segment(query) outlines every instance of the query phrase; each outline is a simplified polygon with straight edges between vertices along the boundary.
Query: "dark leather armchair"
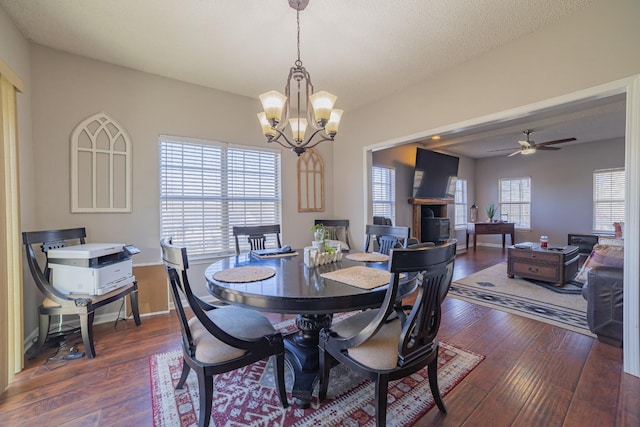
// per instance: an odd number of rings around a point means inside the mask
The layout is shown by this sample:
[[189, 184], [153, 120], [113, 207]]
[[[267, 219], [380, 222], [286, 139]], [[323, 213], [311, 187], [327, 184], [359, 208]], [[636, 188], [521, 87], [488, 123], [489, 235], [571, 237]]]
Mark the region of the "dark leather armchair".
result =
[[599, 266], [589, 270], [585, 284], [582, 290], [582, 295], [587, 301], [587, 320], [589, 328], [596, 335], [600, 341], [621, 348], [623, 341], [623, 268]]

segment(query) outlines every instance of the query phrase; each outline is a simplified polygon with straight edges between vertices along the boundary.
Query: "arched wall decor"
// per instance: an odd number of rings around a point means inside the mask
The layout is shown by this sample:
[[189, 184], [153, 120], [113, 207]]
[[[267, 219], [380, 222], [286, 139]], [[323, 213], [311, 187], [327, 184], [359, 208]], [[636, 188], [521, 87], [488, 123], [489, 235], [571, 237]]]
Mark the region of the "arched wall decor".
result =
[[322, 158], [319, 153], [314, 149], [308, 149], [303, 154], [298, 157], [297, 165], [298, 179], [298, 212], [319, 212], [324, 211], [324, 166]]
[[130, 138], [125, 129], [115, 120], [104, 113], [97, 113], [79, 123], [74, 129], [71, 135], [71, 213], [124, 213], [132, 211], [131, 203], [132, 197], [132, 146]]

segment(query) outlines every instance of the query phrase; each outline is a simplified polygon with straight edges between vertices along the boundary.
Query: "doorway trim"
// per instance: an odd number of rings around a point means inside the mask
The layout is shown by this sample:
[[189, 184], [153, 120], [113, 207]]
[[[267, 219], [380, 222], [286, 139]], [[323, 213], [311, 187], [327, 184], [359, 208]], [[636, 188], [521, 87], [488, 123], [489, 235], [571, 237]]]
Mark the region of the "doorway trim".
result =
[[640, 281], [640, 124], [640, 74], [557, 97], [460, 122], [389, 140], [363, 147], [363, 191], [365, 209], [363, 223], [370, 217], [369, 198], [371, 177], [372, 155], [373, 151], [419, 141], [431, 136], [453, 131], [457, 129], [468, 129], [489, 123], [502, 121], [541, 110], [575, 102], [593, 100], [621, 94], [626, 94], [625, 164], [626, 178], [625, 210], [624, 277], [624, 330], [623, 365], [625, 373], [640, 377], [640, 289], [637, 285]]

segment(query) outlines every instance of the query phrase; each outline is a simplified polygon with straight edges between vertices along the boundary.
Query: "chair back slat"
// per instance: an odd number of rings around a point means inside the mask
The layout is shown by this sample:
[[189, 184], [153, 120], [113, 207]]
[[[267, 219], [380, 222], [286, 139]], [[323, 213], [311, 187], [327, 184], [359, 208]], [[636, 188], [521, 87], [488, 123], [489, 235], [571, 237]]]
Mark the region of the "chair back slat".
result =
[[384, 235], [379, 237], [378, 242], [379, 248], [378, 253], [389, 255], [390, 251], [398, 245], [399, 241], [395, 236], [390, 236]]
[[411, 362], [430, 352], [437, 343], [436, 338], [439, 329], [441, 317], [441, 303], [449, 289], [452, 280], [455, 257], [456, 241], [440, 246], [422, 245], [422, 250], [417, 253], [400, 254], [401, 250], [393, 250], [396, 256], [392, 259], [401, 262], [402, 266], [395, 266], [402, 270], [420, 268], [420, 276], [418, 280], [418, 292], [413, 306], [403, 325], [398, 346], [398, 365], [402, 366]]
[[205, 311], [218, 309], [218, 307], [207, 304], [194, 294], [190, 285], [187, 274], [188, 262], [186, 248], [172, 245], [170, 239], [162, 239], [161, 244], [163, 261], [166, 267], [176, 306], [176, 310], [179, 315], [182, 327], [184, 327], [183, 338], [188, 348], [193, 348], [193, 341], [186, 316], [183, 310], [179, 313], [178, 306], [182, 307], [181, 293], [185, 296], [192, 311], [205, 328], [213, 335], [221, 341], [231, 346], [249, 351], [253, 350], [264, 343], [262, 339], [256, 340], [245, 340], [231, 335], [222, 329], [208, 317]]
[[248, 236], [248, 241], [250, 250], [266, 249], [267, 235], [274, 235], [276, 243], [278, 248], [282, 247], [280, 235], [281, 231], [281, 228], [279, 224], [274, 224], [272, 225], [248, 226], [233, 226], [232, 230], [235, 242], [235, 252], [237, 256], [241, 253], [239, 240], [239, 236]]
[[[370, 224], [366, 225], [364, 252], [368, 252], [372, 242], [377, 243], [379, 252], [384, 253], [388, 255], [390, 250], [391, 249], [399, 244], [403, 247], [406, 248], [409, 242], [410, 234], [410, 227], [398, 226], [393, 226]], [[392, 238], [396, 238], [396, 242], [391, 242]], [[388, 252], [383, 252], [383, 244], [385, 249]], [[383, 235], [386, 240], [382, 243]], [[393, 244], [393, 246], [388, 248], [387, 247]]]

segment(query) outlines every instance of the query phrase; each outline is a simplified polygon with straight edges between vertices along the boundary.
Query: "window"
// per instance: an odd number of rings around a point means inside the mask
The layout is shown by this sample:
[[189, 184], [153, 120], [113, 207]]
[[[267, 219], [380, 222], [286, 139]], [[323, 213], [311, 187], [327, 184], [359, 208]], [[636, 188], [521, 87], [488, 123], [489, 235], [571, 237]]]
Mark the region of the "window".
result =
[[172, 237], [174, 243], [186, 246], [190, 256], [205, 256], [229, 254], [235, 251], [232, 229], [233, 225], [256, 225], [279, 224], [281, 214], [280, 155], [278, 151], [230, 145], [224, 143], [160, 136], [160, 179], [161, 237]]
[[381, 216], [391, 218], [393, 224], [395, 224], [395, 169], [375, 166], [372, 169], [372, 208], [373, 216]]
[[454, 198], [455, 206], [455, 229], [466, 229], [467, 217], [467, 180], [458, 178], [456, 181], [456, 186]]
[[499, 179], [499, 210], [497, 219], [515, 223], [515, 228], [524, 229], [531, 229], [530, 215], [531, 209], [531, 177], [522, 177], [520, 178]]
[[624, 216], [625, 176], [625, 172], [623, 168], [612, 169], [596, 170], [593, 174], [593, 199], [594, 203], [593, 218], [593, 226], [594, 232], [614, 232], [613, 222], [624, 222]]

